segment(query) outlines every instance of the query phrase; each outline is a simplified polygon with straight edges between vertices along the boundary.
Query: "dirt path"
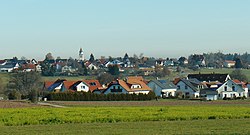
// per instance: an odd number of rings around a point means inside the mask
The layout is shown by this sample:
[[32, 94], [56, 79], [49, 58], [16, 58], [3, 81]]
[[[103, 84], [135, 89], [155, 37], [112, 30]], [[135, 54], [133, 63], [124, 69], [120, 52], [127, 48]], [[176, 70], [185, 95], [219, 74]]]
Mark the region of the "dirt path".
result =
[[68, 108], [65, 106], [63, 106], [49, 103], [42, 102], [38, 102], [39, 105], [48, 106], [54, 107], [57, 108]]

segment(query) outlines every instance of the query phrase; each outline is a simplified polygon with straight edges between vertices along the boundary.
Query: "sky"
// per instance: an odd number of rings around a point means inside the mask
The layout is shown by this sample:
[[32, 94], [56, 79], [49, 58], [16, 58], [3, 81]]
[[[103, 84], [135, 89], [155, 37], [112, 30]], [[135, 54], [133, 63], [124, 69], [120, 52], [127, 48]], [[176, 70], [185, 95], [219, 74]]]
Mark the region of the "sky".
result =
[[15, 56], [19, 58], [23, 56], [27, 58], [34, 58], [42, 60], [47, 53], [51, 53], [55, 57], [68, 58], [70, 57], [77, 58], [79, 49], [83, 48], [86, 59], [92, 52], [96, 58], [102, 56], [111, 56], [115, 57], [119, 56], [123, 57], [126, 52], [131, 56], [142, 53], [146, 56], [152, 56], [160, 58], [187, 56], [195, 53], [197, 54], [205, 52], [242, 53], [250, 51], [250, 0], [0, 0], [0, 59], [11, 58]]

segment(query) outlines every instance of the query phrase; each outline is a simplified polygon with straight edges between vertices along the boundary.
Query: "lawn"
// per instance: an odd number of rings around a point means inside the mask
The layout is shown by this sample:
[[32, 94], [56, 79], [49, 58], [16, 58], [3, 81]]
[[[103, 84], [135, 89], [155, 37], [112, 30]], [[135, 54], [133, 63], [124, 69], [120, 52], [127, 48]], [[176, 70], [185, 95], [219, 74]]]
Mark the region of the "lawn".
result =
[[94, 123], [72, 124], [48, 125], [41, 125], [19, 126], [0, 126], [1, 134], [11, 134], [9, 135], [16, 134], [30, 135], [37, 134], [41, 134], [45, 135], [54, 134], [76, 134], [83, 135], [81, 134], [92, 135], [155, 135], [188, 134], [192, 135], [199, 134], [222, 134], [220, 135], [229, 134], [250, 134], [250, 119], [219, 119], [217, 120], [204, 120], [170, 121], [163, 121], [141, 122], [132, 122], [110, 123]]

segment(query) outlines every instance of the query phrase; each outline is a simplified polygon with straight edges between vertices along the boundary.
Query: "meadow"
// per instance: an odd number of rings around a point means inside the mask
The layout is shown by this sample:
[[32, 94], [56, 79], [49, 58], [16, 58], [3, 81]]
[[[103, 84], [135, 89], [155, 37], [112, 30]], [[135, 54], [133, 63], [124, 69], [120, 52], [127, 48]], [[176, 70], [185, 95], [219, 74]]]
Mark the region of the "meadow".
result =
[[250, 134], [250, 107], [250, 103], [248, 100], [226, 101], [215, 101], [209, 102], [193, 101], [162, 100], [158, 101], [153, 101], [139, 102], [135, 101], [129, 102], [100, 102], [65, 102], [61, 101], [57, 102], [49, 102], [47, 103], [63, 105], [67, 108], [58, 108], [35, 106], [34, 104], [22, 102], [22, 108], [13, 108], [21, 103], [18, 102], [7, 103], [10, 101], [0, 101], [0, 104], [12, 105], [8, 108], [4, 108], [0, 109], [0, 128], [1, 134], [106, 134], [104, 135], [113, 134], [177, 134]]
[[250, 108], [245, 106], [193, 106], [170, 106], [156, 107], [151, 106], [147, 107], [86, 107], [56, 108], [26, 108], [4, 109], [0, 109], [0, 126], [12, 126], [35, 125], [62, 124], [93, 123], [107, 123], [130, 122], [135, 122], [158, 121], [175, 121], [198, 120], [205, 120], [228, 119], [246, 119], [250, 118]]

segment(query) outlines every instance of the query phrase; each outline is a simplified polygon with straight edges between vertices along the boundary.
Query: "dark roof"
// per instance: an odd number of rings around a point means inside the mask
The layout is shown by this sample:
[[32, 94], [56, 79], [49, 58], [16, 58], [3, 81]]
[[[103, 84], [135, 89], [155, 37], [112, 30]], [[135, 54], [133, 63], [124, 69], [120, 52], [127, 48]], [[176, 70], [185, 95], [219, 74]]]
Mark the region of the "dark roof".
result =
[[190, 79], [195, 78], [202, 82], [218, 81], [223, 83], [224, 82], [225, 82], [228, 75], [229, 74], [217, 74], [211, 73], [213, 74], [190, 74], [187, 76], [189, 80]]
[[182, 81], [184, 83], [193, 90], [195, 91], [199, 91], [198, 90], [190, 81], [185, 79], [181, 79], [180, 81]]
[[218, 93], [216, 90], [206, 89], [203, 90], [202, 91], [201, 89], [200, 94], [211, 95], [217, 95]]
[[165, 80], [150, 80], [153, 82], [163, 89], [172, 89], [177, 88], [172, 82]]
[[15, 67], [17, 63], [7, 63], [4, 65], [0, 65], [0, 68], [14, 68]]

